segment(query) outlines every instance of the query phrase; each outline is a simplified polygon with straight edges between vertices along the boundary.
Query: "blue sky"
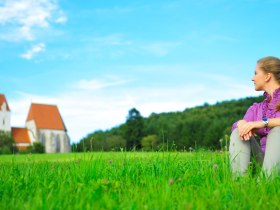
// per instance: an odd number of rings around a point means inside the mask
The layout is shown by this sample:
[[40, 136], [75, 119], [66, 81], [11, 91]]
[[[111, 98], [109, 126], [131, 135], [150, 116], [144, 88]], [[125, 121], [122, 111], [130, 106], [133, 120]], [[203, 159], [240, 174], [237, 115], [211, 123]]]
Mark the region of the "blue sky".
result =
[[224, 0], [143, 0], [139, 1], [123, 0], [94, 0], [90, 1], [60, 0], [0, 0], [0, 93], [5, 94], [11, 109], [12, 126], [24, 126], [28, 111], [31, 103], [45, 103], [58, 105], [72, 141], [76, 142], [89, 133], [100, 129], [105, 130], [124, 123], [129, 109], [136, 107], [144, 117], [148, 117], [152, 112], [157, 113], [173, 111], [181, 111], [188, 107], [193, 107], [207, 102], [211, 104], [221, 101], [259, 95], [261, 92], [255, 92], [251, 80], [257, 59], [270, 55], [280, 57], [280, 25], [280, 0], [238, 0], [234, 1]]

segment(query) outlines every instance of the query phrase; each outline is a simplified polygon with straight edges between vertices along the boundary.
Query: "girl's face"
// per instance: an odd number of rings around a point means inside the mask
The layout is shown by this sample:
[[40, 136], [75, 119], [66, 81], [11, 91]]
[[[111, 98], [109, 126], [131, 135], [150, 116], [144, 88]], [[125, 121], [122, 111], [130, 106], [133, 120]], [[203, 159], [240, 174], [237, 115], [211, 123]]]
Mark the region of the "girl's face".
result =
[[252, 76], [252, 81], [253, 81], [255, 86], [255, 90], [258, 91], [264, 90], [264, 86], [266, 83], [267, 73], [266, 73], [260, 68], [258, 64], [257, 63], [255, 73], [253, 77]]

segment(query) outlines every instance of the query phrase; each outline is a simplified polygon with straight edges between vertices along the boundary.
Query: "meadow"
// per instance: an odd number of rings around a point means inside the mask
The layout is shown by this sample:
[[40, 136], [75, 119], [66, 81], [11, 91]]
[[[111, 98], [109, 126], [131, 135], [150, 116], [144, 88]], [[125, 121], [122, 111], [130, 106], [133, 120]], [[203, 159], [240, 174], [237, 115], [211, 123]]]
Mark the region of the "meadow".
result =
[[230, 173], [228, 157], [226, 152], [218, 152], [201, 151], [197, 152], [101, 152], [57, 154], [0, 155], [0, 210], [11, 209], [64, 209], [175, 209], [279, 209], [280, 187], [280, 179], [277, 177], [273, 179], [266, 179], [250, 173], [245, 177], [233, 180]]

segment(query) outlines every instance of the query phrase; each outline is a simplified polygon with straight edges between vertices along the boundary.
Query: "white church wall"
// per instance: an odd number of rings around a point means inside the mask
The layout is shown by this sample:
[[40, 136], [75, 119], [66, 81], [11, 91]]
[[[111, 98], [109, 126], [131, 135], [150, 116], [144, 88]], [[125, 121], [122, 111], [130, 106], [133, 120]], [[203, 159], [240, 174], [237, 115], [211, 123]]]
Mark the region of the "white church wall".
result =
[[71, 151], [70, 140], [65, 131], [60, 130], [56, 130], [40, 129], [39, 134], [40, 132], [40, 137], [39, 141], [45, 146], [45, 152], [48, 153], [66, 153]]
[[9, 111], [7, 111], [7, 106], [5, 102], [4, 102], [1, 107], [0, 114], [0, 130], [2, 131], [11, 132], [11, 116]]
[[61, 152], [64, 153], [71, 152], [71, 148], [70, 139], [67, 133], [64, 134], [66, 135], [63, 135], [61, 139], [63, 142], [61, 149]]
[[39, 141], [37, 140], [38, 138], [38, 134], [36, 129], [36, 125], [34, 121], [35, 120], [31, 120], [31, 121], [26, 122], [26, 126], [28, 130], [28, 134], [32, 145], [33, 143]]

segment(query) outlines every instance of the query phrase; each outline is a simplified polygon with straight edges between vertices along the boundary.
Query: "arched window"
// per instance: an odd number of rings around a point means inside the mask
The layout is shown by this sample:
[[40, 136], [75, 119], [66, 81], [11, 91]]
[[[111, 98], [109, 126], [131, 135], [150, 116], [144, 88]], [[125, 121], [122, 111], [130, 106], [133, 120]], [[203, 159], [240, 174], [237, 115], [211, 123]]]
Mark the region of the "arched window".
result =
[[50, 140], [51, 150], [52, 152], [56, 152], [56, 140], [55, 142], [56, 138], [55, 140], [55, 135], [52, 131], [50, 135]]
[[57, 133], [56, 138], [56, 152], [61, 152], [61, 146], [60, 137]]
[[40, 140], [43, 146], [45, 146], [46, 140], [45, 134], [42, 132], [40, 134]]

